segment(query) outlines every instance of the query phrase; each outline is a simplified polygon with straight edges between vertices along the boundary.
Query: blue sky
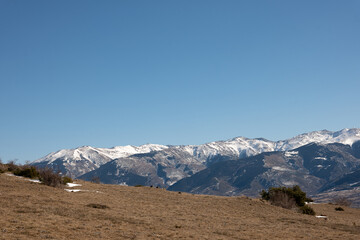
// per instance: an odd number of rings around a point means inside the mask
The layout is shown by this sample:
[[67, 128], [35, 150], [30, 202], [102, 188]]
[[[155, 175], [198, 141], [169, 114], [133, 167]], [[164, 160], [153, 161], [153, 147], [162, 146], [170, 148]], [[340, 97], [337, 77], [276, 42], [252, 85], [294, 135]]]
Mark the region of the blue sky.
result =
[[272, 140], [285, 139], [305, 132], [324, 129], [335, 130], [346, 128], [359, 127], [360, 111], [360, 1], [287, 1], [230, 1], [193, 0], [175, 1], [164, 0], [124, 1], [36, 1], [0, 0], [0, 157], [5, 161], [17, 158], [21, 162], [34, 160], [59, 149], [89, 145], [97, 147], [110, 147], [118, 145], [139, 145], [148, 143], [169, 144], [196, 144], [242, 136], [251, 138], [262, 137]]

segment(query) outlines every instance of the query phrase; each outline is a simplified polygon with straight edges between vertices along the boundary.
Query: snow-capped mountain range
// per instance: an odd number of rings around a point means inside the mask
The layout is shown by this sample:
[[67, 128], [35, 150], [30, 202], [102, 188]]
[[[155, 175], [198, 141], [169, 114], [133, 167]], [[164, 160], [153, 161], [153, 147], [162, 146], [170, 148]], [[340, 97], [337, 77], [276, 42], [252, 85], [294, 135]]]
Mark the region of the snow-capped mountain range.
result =
[[332, 201], [332, 197], [344, 197], [353, 202], [353, 206], [360, 207], [360, 141], [355, 141], [352, 146], [339, 143], [332, 143], [326, 144], [312, 143], [287, 151], [266, 152], [253, 156], [231, 161], [224, 161], [213, 164], [191, 176], [180, 180], [167, 188], [168, 190], [175, 191], [187, 192], [195, 194], [204, 194], [230, 196], [244, 195], [247, 196], [258, 197], [261, 190], [273, 187], [290, 187], [297, 185], [307, 193], [318, 201], [323, 201], [327, 202]]
[[151, 152], [152, 151], [157, 151], [162, 150], [168, 148], [168, 146], [161, 145], [155, 144], [145, 144], [147, 145], [135, 146], [128, 145], [126, 146], [118, 146], [111, 148], [97, 148], [89, 146], [85, 146], [74, 149], [65, 149], [49, 154], [44, 157], [34, 161], [33, 163], [38, 163], [46, 161], [46, 162], [51, 163], [55, 161], [60, 158], [67, 162], [72, 161], [78, 161], [86, 159], [92, 162], [97, 163], [96, 159], [100, 157], [109, 159], [113, 159], [125, 157], [135, 154]]
[[111, 148], [96, 148], [89, 146], [85, 146], [74, 149], [65, 149], [49, 154], [44, 157], [34, 161], [32, 164], [40, 166], [48, 166], [61, 171], [66, 174], [76, 177], [86, 173], [93, 170], [110, 161], [118, 158], [122, 158], [141, 153], [145, 153], [155, 151], [159, 151], [168, 148], [167, 146], [154, 144], [145, 144], [147, 145], [135, 146], [118, 146]]
[[[150, 144], [139, 146], [119, 146], [111, 148], [97, 148], [89, 146], [85, 146], [74, 149], [66, 149], [51, 153], [44, 157], [33, 162], [32, 165], [43, 166], [49, 166], [73, 177], [78, 177], [91, 171], [95, 170], [108, 163], [116, 161], [115, 167], [125, 168], [127, 172], [133, 172], [140, 176], [150, 176], [148, 170], [158, 176], [159, 166], [164, 173], [160, 180], [164, 181], [163, 185], [168, 186], [184, 177], [187, 177], [205, 168], [215, 162], [225, 159], [235, 159], [242, 158], [259, 154], [263, 152], [282, 151], [290, 150], [311, 143], [319, 143], [323, 144], [334, 143], [340, 143], [350, 145], [356, 141], [360, 140], [360, 129], [354, 128], [334, 132], [326, 130], [312, 132], [299, 135], [290, 139], [278, 141], [270, 141], [262, 138], [250, 139], [243, 137], [237, 137], [229, 140], [212, 142], [200, 145], [168, 146], [164, 145]], [[150, 171], [148, 167], [143, 167], [143, 171], [138, 170], [146, 164], [154, 168]], [[123, 181], [121, 180], [114, 182], [117, 183]]]

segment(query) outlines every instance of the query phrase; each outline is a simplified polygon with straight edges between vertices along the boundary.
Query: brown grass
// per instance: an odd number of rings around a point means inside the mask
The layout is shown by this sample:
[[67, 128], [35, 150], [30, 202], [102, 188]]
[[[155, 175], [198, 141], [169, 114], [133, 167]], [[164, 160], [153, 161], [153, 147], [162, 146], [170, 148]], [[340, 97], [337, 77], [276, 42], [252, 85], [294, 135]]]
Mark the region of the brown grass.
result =
[[161, 189], [145, 187], [140, 188], [97, 184], [79, 181], [84, 186], [78, 187], [86, 191], [70, 193], [60, 189], [30, 182], [17, 177], [0, 174], [0, 239], [181, 239], [320, 239], [360, 239], [360, 210], [344, 207], [345, 211], [341, 212], [335, 211], [334, 205], [324, 204], [312, 205], [316, 212], [328, 216], [327, 221], [274, 206], [260, 200], [251, 199], [244, 197], [221, 197], [172, 192]]

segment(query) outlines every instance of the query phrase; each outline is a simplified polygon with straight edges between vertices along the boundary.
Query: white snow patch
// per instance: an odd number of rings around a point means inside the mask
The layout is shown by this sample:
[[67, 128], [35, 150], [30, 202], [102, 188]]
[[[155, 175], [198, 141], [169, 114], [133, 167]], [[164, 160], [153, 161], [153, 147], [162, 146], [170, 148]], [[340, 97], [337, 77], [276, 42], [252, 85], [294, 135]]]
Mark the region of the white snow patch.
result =
[[41, 181], [39, 180], [33, 179], [29, 179], [28, 181], [36, 183], [41, 183]]
[[313, 159], [323, 160], [327, 160], [327, 158], [323, 157], [316, 157]]
[[81, 184], [71, 183], [69, 183], [65, 184], [69, 187], [73, 187], [82, 186]]
[[360, 183], [360, 182], [354, 182], [356, 183], [349, 184], [349, 186], [352, 186], [357, 184]]
[[70, 192], [79, 192], [83, 190], [79, 189], [64, 189], [65, 191]]
[[298, 155], [298, 151], [286, 151], [285, 154], [286, 157], [292, 157]]
[[275, 166], [271, 168], [274, 170], [281, 171], [289, 171], [289, 169], [277, 166]]
[[293, 181], [286, 181], [282, 183], [287, 186], [292, 186], [297, 185], [297, 183]]

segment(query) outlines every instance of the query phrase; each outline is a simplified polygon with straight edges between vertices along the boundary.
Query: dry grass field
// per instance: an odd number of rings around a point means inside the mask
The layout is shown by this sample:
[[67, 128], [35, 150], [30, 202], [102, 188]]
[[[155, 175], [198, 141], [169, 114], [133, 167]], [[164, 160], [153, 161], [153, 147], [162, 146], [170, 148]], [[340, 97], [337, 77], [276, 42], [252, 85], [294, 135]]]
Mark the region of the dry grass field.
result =
[[171, 192], [161, 189], [146, 187], [131, 187], [96, 184], [88, 182], [78, 181], [83, 186], [74, 188], [83, 190], [79, 192], [68, 192], [60, 188], [55, 188], [36, 183], [17, 177], [4, 174], [0, 175], [0, 239], [7, 239], [360, 239], [360, 209], [355, 209], [344, 207], [345, 211], [335, 211], [335, 205], [327, 204], [316, 204], [312, 205], [318, 215], [322, 214], [328, 216], [328, 220], [320, 219], [313, 216], [305, 215], [270, 205], [257, 199], [251, 199], [244, 197], [220, 197]]

